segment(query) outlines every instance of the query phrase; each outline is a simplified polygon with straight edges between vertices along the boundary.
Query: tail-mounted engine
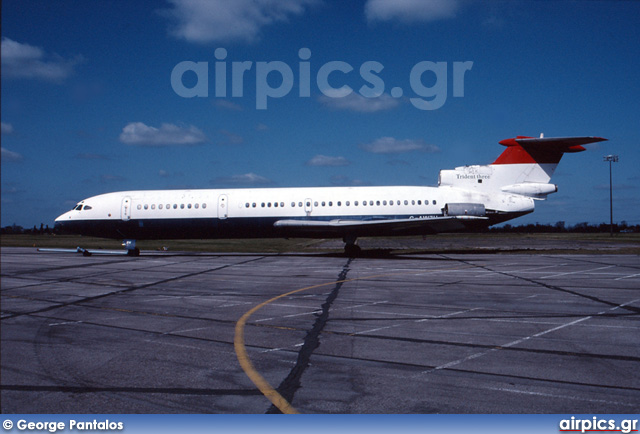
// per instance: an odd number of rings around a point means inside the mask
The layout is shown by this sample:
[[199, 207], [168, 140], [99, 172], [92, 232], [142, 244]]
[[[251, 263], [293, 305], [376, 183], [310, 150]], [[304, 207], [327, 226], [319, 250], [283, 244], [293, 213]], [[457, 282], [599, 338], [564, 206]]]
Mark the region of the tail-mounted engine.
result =
[[520, 183], [518, 184], [512, 184], [501, 187], [501, 191], [508, 193], [512, 193], [530, 197], [536, 199], [546, 199], [547, 195], [558, 191], [557, 185], [544, 183]]

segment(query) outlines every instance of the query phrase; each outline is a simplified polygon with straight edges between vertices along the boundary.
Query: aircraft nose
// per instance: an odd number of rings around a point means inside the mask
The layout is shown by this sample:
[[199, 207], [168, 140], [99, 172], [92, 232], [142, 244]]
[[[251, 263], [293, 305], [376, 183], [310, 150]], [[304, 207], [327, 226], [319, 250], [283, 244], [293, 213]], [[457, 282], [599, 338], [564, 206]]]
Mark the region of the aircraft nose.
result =
[[69, 221], [71, 218], [72, 212], [68, 211], [69, 212], [66, 212], [56, 218], [55, 221], [57, 223]]
[[55, 219], [54, 224], [54, 230], [58, 233], [63, 234], [67, 232], [67, 229], [69, 224], [71, 220], [71, 212], [66, 212]]

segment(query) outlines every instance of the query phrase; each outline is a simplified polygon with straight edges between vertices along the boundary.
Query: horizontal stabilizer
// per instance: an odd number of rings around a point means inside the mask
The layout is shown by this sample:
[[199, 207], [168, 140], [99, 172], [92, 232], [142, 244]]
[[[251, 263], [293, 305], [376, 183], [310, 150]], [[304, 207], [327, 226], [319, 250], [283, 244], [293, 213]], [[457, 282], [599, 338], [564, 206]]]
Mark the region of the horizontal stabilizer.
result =
[[536, 145], [546, 147], [547, 149], [552, 148], [560, 150], [564, 152], [579, 152], [585, 150], [581, 145], [608, 140], [604, 138], [588, 136], [589, 137], [568, 137], [546, 138], [539, 138], [523, 136], [517, 136], [516, 138], [506, 139], [499, 142], [501, 144], [505, 146], [512, 146], [519, 145], [525, 147]]
[[582, 145], [608, 140], [600, 137], [571, 137], [539, 138], [523, 136], [516, 136], [518, 137], [503, 140], [498, 143], [508, 147], [496, 160], [493, 164], [557, 164], [564, 153], [571, 153], [580, 152], [586, 150]]

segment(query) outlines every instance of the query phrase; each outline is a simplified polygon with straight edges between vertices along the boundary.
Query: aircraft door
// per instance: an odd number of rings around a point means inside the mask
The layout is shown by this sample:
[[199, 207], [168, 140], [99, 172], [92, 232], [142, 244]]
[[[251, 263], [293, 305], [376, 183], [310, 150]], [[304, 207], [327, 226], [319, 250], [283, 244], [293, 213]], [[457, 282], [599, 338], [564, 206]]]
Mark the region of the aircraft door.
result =
[[228, 196], [223, 194], [218, 197], [218, 218], [221, 219], [226, 219], [228, 216]]
[[305, 203], [304, 207], [306, 215], [310, 217], [313, 207], [312, 203], [313, 205], [312, 199], [308, 198], [306, 200], [305, 198]]
[[129, 221], [131, 218], [131, 198], [129, 197], [124, 197], [122, 201], [121, 208], [121, 220], [125, 221]]

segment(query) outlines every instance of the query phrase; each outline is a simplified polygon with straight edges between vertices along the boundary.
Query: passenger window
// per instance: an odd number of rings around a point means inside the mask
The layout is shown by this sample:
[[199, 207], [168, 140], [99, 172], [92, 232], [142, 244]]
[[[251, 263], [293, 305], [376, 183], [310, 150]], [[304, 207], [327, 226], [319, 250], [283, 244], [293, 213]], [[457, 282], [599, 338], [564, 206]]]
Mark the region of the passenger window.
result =
[[373, 201], [369, 201], [369, 205], [372, 206], [374, 205], [374, 202]]
[[404, 205], [408, 205], [408, 200], [404, 200]]
[[383, 202], [383, 205], [387, 206], [385, 205], [387, 205], [387, 201], [385, 199]]
[[[155, 210], [156, 206], [155, 204], [152, 204], [151, 207], [152, 210]], [[86, 207], [85, 208], [86, 210]]]
[[253, 204], [252, 202], [252, 207], [255, 208], [256, 208], [257, 204], [254, 202]]
[[324, 201], [323, 200], [321, 204], [324, 208], [326, 206], [326, 202]]
[[284, 202], [281, 202], [280, 205], [280, 207], [284, 207], [285, 206]]
[[196, 210], [197, 209], [199, 208], [199, 204], [197, 203], [194, 205]]
[[423, 204], [422, 203], [421, 200], [418, 200], [417, 203], [419, 205]]
[[376, 201], [376, 205], [379, 206], [380, 205], [380, 201]]
[[183, 205], [182, 203], [180, 206], [181, 209], [184, 209], [185, 207], [184, 203]]
[[337, 203], [337, 207], [338, 205], [340, 208], [341, 204], [341, 201], [338, 201]]
[[330, 207], [333, 206], [333, 202], [331, 201], [329, 201], [328, 204]]
[[412, 200], [411, 203], [413, 205], [415, 205], [415, 200]]
[[267, 208], [268, 206], [269, 208], [272, 206], [271, 202], [268, 202], [267, 204]]
[[158, 209], [162, 210], [163, 208], [163, 204], [159, 204], [158, 207]]
[[363, 201], [363, 206], [366, 206], [367, 205], [367, 201]]
[[291, 202], [291, 207], [294, 208], [295, 206], [295, 202]]
[[358, 201], [355, 201], [354, 204], [356, 206], [358, 206]]
[[245, 205], [246, 208], [249, 208], [250, 207], [250, 203], [247, 202]]
[[316, 200], [314, 203], [315, 208], [316, 207], [318, 206], [318, 202]]
[[191, 209], [192, 208], [192, 204], [189, 203], [187, 206], [188, 209]]
[[148, 210], [149, 207], [148, 204], [145, 204], [144, 207], [145, 210]]
[[[137, 209], [140, 210], [142, 209], [142, 205], [138, 204], [140, 205], [137, 205]], [[79, 206], [75, 208], [79, 210], [81, 207], [82, 206]]]
[[301, 203], [300, 201], [298, 204], [299, 207], [302, 207], [303, 205], [302, 201]]
[[274, 207], [278, 207], [278, 203], [276, 201], [274, 204]]
[[350, 201], [346, 201], [346, 206], [350, 206]]
[[432, 204], [433, 202], [433, 205], [436, 205], [436, 200], [433, 200]]

